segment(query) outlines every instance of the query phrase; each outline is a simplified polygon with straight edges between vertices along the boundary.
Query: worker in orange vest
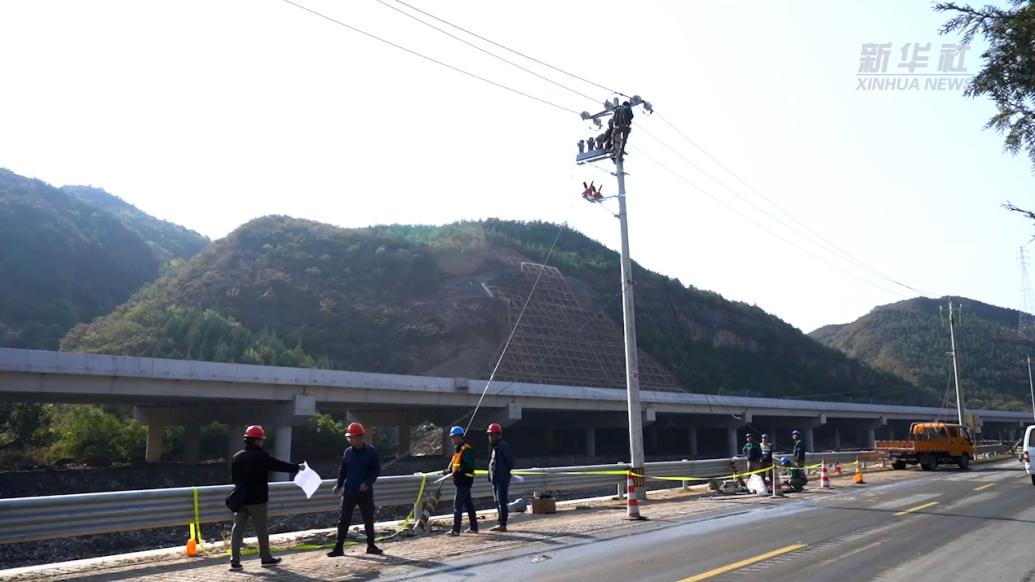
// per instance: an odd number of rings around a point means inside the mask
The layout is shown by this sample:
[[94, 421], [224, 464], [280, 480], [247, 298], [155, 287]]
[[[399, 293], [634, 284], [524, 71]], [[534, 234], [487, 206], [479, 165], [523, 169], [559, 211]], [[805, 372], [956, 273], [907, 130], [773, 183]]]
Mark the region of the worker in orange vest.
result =
[[455, 486], [453, 527], [448, 535], [459, 536], [464, 510], [468, 514], [470, 522], [468, 533], [478, 533], [477, 517], [471, 494], [471, 489], [474, 482], [475, 464], [472, 446], [466, 441], [464, 429], [458, 426], [450, 428], [450, 438], [454, 446], [454, 452], [449, 466], [443, 473], [451, 476]]

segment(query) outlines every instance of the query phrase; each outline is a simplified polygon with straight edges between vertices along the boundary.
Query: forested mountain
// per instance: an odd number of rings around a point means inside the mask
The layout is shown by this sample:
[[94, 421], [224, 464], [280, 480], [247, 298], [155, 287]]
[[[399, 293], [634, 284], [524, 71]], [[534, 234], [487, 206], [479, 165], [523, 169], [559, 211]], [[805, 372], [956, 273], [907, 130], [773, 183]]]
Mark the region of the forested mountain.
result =
[[[295, 365], [317, 365], [371, 371], [487, 377], [534, 277], [558, 231], [557, 225], [490, 220], [435, 227], [397, 225], [348, 230], [279, 215], [251, 221], [189, 261], [170, 270], [109, 315], [77, 327], [63, 340], [63, 349], [106, 353]], [[791, 326], [753, 306], [733, 302], [636, 267], [638, 333], [641, 350], [682, 388], [700, 392], [926, 403], [936, 402], [934, 393], [918, 389], [894, 376], [876, 371], [814, 341]], [[558, 304], [574, 319], [568, 323], [575, 336], [594, 318], [601, 317], [600, 334], [619, 327], [621, 320], [618, 255], [580, 233], [564, 229], [549, 264], [560, 270], [551, 287], [538, 290], [531, 303]], [[526, 367], [527, 374], [576, 362], [580, 346], [574, 345], [564, 358], [556, 348]], [[531, 319], [526, 324], [532, 332], [553, 324]], [[595, 349], [587, 336], [585, 351]]]
[[[947, 304], [948, 299], [916, 298], [875, 308], [868, 314], [850, 324], [826, 326], [811, 333], [812, 337], [866, 363], [947, 395], [941, 399], [955, 407], [955, 392], [948, 387], [951, 376], [950, 343], [947, 317], [938, 310]], [[961, 382], [967, 407], [1028, 409], [1030, 405], [1027, 369], [1022, 362], [1035, 346], [1032, 341], [1021, 338], [1017, 332], [1019, 312], [964, 298], [953, 298], [954, 302], [963, 305], [957, 336]]]
[[109, 312], [143, 286], [156, 278], [170, 256], [188, 258], [206, 239], [197, 234], [154, 219], [114, 197], [94, 193], [83, 199], [37, 180], [23, 177], [0, 168], [0, 346], [54, 349], [71, 326]]
[[208, 238], [188, 228], [151, 216], [118, 197], [102, 189], [89, 186], [63, 186], [61, 190], [97, 208], [105, 210], [114, 215], [128, 227], [136, 231], [162, 256], [169, 259], [186, 259], [195, 255], [211, 243]]

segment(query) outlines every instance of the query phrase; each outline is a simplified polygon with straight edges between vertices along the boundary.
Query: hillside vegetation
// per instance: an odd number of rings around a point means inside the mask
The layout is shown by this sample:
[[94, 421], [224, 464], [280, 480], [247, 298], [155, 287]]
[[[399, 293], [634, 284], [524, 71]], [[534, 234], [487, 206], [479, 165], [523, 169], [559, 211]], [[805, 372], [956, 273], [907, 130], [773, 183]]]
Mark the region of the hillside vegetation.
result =
[[208, 242], [206, 238], [165, 222], [168, 235], [146, 225], [160, 222], [110, 195], [81, 198], [37, 180], [29, 179], [0, 168], [0, 332], [0, 346], [55, 349], [66, 332], [76, 324], [110, 312], [144, 285], [156, 279], [169, 258], [188, 258]]
[[[812, 332], [812, 337], [866, 363], [943, 394], [941, 401], [955, 407], [955, 391], [949, 385], [951, 374], [950, 344], [947, 316], [940, 314], [939, 307], [947, 305], [948, 299], [917, 298], [875, 308], [867, 315], [849, 324], [823, 327]], [[1024, 360], [1035, 346], [1032, 341], [1021, 338], [1017, 332], [1019, 312], [964, 298], [954, 298], [963, 308], [957, 335], [960, 373], [965, 405], [971, 408], [1007, 408], [1023, 410], [1030, 408], [1028, 378]]]
[[[112, 313], [71, 331], [62, 344], [63, 349], [105, 353], [319, 366], [397, 373], [433, 373], [485, 379], [509, 329], [508, 304], [484, 291], [503, 282], [514, 267], [508, 256], [541, 263], [558, 231], [555, 225], [490, 220], [437, 227], [395, 225], [350, 230], [282, 216], [270, 216], [247, 223], [191, 260], [172, 269]], [[795, 328], [753, 306], [733, 302], [636, 267], [638, 338], [643, 352], [671, 372], [683, 388], [697, 392], [929, 403], [936, 397], [889, 374], [880, 373], [810, 339]], [[549, 263], [561, 271], [586, 307], [604, 314], [616, 327], [621, 321], [618, 255], [577, 232], [565, 230]]]

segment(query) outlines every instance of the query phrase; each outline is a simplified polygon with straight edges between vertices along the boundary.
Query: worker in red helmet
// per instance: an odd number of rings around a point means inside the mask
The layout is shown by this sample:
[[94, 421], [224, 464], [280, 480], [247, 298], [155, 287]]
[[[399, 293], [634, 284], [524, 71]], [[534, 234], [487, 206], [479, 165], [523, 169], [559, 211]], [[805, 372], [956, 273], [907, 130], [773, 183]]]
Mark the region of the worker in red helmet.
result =
[[488, 469], [488, 478], [493, 488], [494, 499], [498, 513], [498, 525], [489, 530], [495, 532], [506, 532], [508, 519], [508, 502], [509, 486], [514, 463], [510, 445], [502, 439], [502, 426], [497, 423], [491, 423], [487, 430], [488, 438], [491, 451]]
[[241, 570], [240, 550], [248, 520], [252, 520], [258, 539], [262, 567], [272, 567], [281, 562], [281, 558], [272, 556], [269, 545], [268, 522], [268, 472], [283, 472], [293, 475], [304, 469], [304, 465], [282, 461], [274, 458], [263, 449], [265, 434], [262, 426], [254, 425], [248, 427], [244, 434], [244, 448], [233, 456], [231, 466], [231, 479], [235, 487], [226, 503], [234, 512], [234, 516], [231, 540], [231, 570]]
[[344, 546], [354, 510], [358, 507], [364, 524], [367, 544], [366, 554], [380, 555], [384, 552], [375, 545], [373, 484], [380, 475], [381, 466], [377, 451], [373, 446], [365, 442], [365, 428], [357, 421], [348, 425], [345, 435], [350, 445], [345, 449], [336, 485], [333, 489], [334, 495], [341, 495], [341, 511], [337, 529], [337, 536], [334, 548], [328, 553], [328, 557], [344, 556]]

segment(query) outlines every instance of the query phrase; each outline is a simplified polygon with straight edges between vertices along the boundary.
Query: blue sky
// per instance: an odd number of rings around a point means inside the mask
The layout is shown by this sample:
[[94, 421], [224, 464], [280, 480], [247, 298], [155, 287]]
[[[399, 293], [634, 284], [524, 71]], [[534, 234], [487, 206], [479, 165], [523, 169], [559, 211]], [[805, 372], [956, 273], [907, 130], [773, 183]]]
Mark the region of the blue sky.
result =
[[[1035, 183], [1027, 160], [1003, 154], [1000, 136], [981, 128], [994, 109], [986, 100], [965, 98], [957, 91], [859, 91], [856, 78], [863, 43], [892, 43], [891, 70], [904, 43], [932, 43], [932, 68], [941, 43], [956, 41], [936, 34], [944, 18], [922, 2], [455, 2], [412, 0], [412, 4], [598, 83], [650, 99], [662, 116], [778, 206], [866, 265], [863, 270], [804, 240], [743, 199], [803, 231], [657, 118], [637, 117], [627, 166], [632, 256], [647, 267], [762, 308], [807, 331], [824, 324], [853, 320], [874, 306], [916, 295], [883, 276], [931, 294], [962, 296], [1019, 308], [1020, 284], [1015, 255], [1032, 234], [1031, 225], [999, 208], [1004, 200], [1035, 207]], [[440, 223], [488, 217], [565, 222], [616, 249], [618, 232], [615, 218], [579, 199], [582, 180], [605, 180], [605, 194], [615, 189], [605, 170], [574, 166], [575, 141], [590, 133], [577, 117], [457, 74], [344, 29], [278, 0], [153, 2], [10, 0], [0, 4], [0, 55], [6, 87], [0, 94], [0, 166], [56, 184], [91, 184], [103, 187], [151, 213], [219, 238], [251, 218], [277, 212], [350, 227], [381, 223]], [[599, 106], [476, 52], [371, 0], [308, 0], [305, 5], [455, 65], [578, 111]], [[608, 92], [538, 69], [602, 101]], [[972, 47], [964, 62], [969, 72], [978, 70], [980, 47]], [[719, 180], [713, 181], [672, 153], [666, 145]]]

